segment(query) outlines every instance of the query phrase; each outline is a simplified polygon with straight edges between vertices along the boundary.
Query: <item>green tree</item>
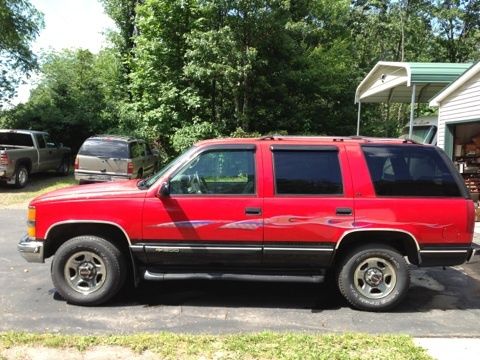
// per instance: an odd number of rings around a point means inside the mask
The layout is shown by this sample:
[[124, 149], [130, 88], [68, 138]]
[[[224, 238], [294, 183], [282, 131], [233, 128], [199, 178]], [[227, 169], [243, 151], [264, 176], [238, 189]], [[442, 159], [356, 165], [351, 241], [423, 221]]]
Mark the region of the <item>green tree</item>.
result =
[[465, 62], [480, 59], [480, 2], [477, 0], [436, 0], [432, 2], [432, 17], [433, 31], [435, 38], [437, 52], [433, 56], [436, 61]]
[[117, 127], [118, 120], [115, 116], [115, 108], [112, 104], [117, 96], [109, 81], [116, 76], [118, 69], [108, 51], [95, 55], [86, 50], [64, 51], [46, 54], [41, 67], [41, 79], [37, 87], [32, 91], [30, 99], [26, 104], [22, 104], [4, 114], [3, 126], [41, 130], [48, 130], [55, 138], [72, 147], [76, 151], [86, 137], [96, 133], [101, 133], [109, 129]]
[[28, 0], [0, 0], [0, 103], [0, 110], [3, 103], [14, 95], [17, 86], [23, 74], [28, 74], [37, 67], [37, 63], [36, 58], [30, 47], [43, 25], [43, 17], [31, 4]]

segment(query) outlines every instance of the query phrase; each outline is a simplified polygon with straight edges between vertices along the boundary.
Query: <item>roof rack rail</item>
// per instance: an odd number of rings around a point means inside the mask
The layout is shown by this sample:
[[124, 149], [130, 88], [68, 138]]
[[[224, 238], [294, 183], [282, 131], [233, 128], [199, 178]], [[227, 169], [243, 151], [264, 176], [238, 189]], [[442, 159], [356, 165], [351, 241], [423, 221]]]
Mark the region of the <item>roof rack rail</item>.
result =
[[260, 137], [259, 139], [262, 140], [273, 140], [278, 139], [278, 140], [282, 138], [282, 135], [274, 134], [270, 134], [272, 135], [265, 135]]
[[403, 143], [408, 143], [420, 145], [422, 144], [412, 139], [408, 138], [407, 138], [403, 140]]

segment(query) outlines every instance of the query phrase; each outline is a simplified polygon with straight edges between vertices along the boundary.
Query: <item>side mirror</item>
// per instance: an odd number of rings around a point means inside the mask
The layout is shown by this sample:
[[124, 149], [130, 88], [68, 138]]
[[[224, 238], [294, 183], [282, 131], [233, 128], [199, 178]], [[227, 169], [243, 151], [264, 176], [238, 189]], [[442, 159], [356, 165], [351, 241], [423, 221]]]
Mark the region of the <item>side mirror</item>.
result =
[[168, 181], [162, 183], [158, 193], [158, 195], [160, 198], [163, 197], [169, 197], [170, 193], [170, 185]]
[[62, 148], [63, 147], [63, 143], [58, 143], [57, 146], [58, 148]]

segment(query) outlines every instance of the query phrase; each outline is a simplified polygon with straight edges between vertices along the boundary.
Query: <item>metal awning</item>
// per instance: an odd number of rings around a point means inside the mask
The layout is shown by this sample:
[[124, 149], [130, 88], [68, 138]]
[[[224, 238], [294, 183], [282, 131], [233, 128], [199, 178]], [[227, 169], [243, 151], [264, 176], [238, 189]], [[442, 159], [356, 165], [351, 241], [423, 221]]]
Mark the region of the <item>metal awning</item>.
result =
[[389, 62], [379, 61], [356, 88], [355, 101], [359, 106], [357, 125], [357, 136], [359, 131], [361, 108], [361, 103], [411, 103], [410, 126], [410, 137], [411, 135], [414, 113], [414, 108], [416, 103], [426, 103], [449, 84], [455, 80], [471, 66], [471, 63], [464, 63], [460, 64], [452, 63], [429, 63], [407, 62]]

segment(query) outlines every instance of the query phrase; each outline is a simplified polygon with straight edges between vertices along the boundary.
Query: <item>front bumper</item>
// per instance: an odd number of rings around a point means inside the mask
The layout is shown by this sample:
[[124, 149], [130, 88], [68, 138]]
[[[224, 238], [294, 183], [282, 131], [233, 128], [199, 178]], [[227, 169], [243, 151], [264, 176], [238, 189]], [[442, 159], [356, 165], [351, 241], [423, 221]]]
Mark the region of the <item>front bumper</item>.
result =
[[29, 262], [40, 263], [44, 263], [44, 242], [34, 240], [30, 238], [26, 235], [24, 235], [17, 246], [17, 249], [24, 259], [25, 259]]

